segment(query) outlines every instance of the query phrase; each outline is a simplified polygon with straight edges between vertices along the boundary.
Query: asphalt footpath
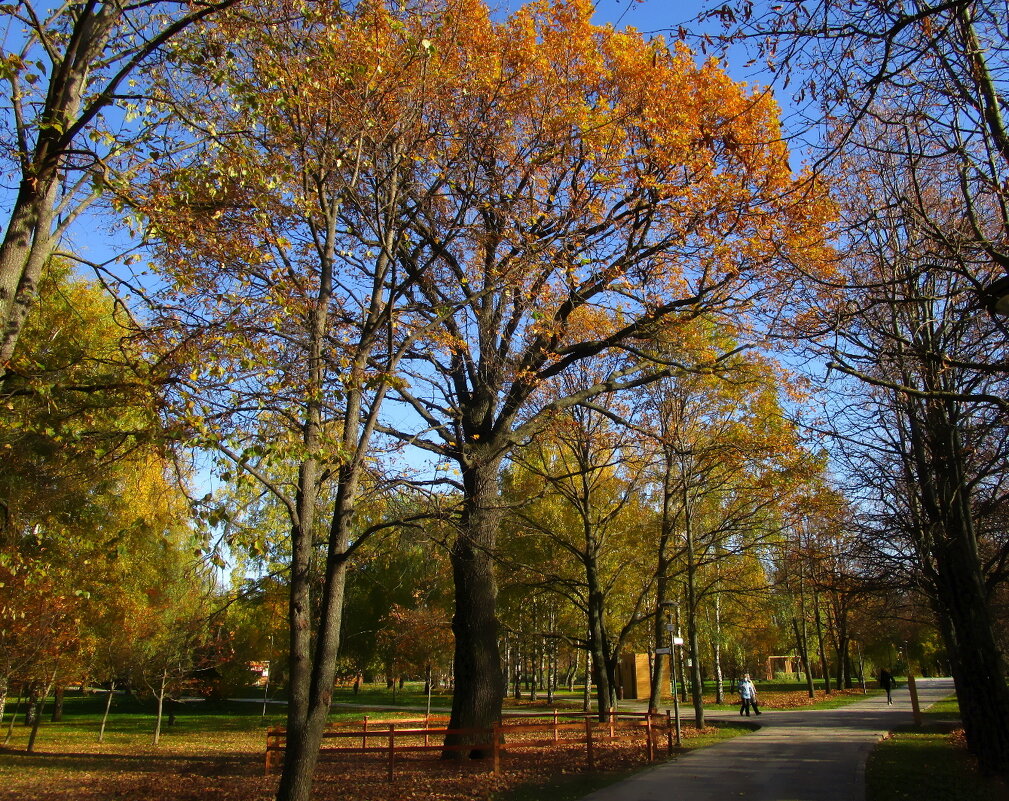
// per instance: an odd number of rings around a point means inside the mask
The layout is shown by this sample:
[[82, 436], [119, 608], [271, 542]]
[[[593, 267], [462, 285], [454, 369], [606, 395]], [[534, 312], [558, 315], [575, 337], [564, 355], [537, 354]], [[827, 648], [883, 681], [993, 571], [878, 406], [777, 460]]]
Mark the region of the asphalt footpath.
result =
[[[887, 706], [885, 695], [875, 695], [835, 710], [764, 711], [759, 717], [747, 719], [762, 726], [758, 731], [687, 753], [586, 796], [582, 801], [865, 801], [865, 761], [876, 742], [890, 729], [913, 722], [910, 698], [905, 684], [893, 692], [894, 705]], [[922, 709], [954, 693], [952, 679], [918, 679], [917, 688]], [[739, 717], [735, 712], [711, 712], [710, 718]], [[681, 713], [692, 714], [692, 708], [681, 708]]]

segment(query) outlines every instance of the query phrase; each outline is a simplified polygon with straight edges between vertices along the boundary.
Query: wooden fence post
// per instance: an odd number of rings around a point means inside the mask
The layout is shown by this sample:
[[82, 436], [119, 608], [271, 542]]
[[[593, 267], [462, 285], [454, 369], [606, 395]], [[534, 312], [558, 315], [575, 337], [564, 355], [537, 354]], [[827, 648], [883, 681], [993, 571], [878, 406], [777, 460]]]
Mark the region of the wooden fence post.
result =
[[500, 722], [495, 721], [493, 725], [491, 734], [492, 736], [492, 743], [491, 747], [492, 751], [493, 773], [495, 776], [500, 775], [500, 754], [501, 726]]
[[653, 728], [652, 727], [652, 717], [651, 713], [646, 713], [646, 735], [647, 739], [646, 752], [647, 759], [649, 762], [654, 761]]
[[368, 733], [368, 723], [369, 719], [367, 715], [365, 715], [363, 721], [362, 749], [367, 749]]
[[556, 746], [559, 738], [558, 729], [558, 710], [554, 708], [553, 713], [553, 728], [552, 732], [553, 742]]
[[615, 711], [614, 707], [610, 707], [609, 710], [608, 720], [609, 724], [609, 736], [610, 740], [615, 739]]
[[394, 750], [395, 724], [390, 721], [389, 726], [388, 753], [388, 779], [391, 783], [393, 779], [394, 763]]
[[592, 734], [592, 725], [591, 716], [586, 716], [585, 721], [588, 769], [593, 771], [594, 767], [593, 749]]
[[666, 709], [667, 752], [671, 756], [673, 752], [673, 730], [670, 710]]
[[271, 728], [267, 730], [267, 739], [266, 743], [267, 747], [265, 758], [265, 776], [269, 776], [273, 767], [274, 763], [278, 760], [279, 750], [274, 750], [280, 743], [280, 738], [277, 729]]

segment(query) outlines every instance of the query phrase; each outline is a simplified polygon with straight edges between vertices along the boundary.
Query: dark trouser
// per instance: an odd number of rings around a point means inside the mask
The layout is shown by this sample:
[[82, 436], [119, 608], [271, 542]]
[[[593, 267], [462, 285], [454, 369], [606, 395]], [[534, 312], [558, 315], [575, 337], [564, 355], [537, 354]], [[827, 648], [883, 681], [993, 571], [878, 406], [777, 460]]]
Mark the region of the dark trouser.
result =
[[755, 699], [743, 699], [740, 708], [740, 715], [750, 716], [750, 706], [758, 716], [762, 713], [759, 710], [758, 705]]

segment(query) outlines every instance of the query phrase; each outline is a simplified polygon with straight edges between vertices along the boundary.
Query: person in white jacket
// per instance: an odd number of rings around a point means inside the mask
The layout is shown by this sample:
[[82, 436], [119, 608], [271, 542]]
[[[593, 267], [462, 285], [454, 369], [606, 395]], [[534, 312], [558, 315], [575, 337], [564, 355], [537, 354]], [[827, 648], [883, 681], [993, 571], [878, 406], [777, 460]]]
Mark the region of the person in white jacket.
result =
[[740, 715], [750, 716], [750, 707], [752, 707], [756, 715], [760, 715], [761, 713], [758, 706], [756, 689], [750, 678], [750, 674], [745, 674], [739, 685], [739, 690], [741, 701]]

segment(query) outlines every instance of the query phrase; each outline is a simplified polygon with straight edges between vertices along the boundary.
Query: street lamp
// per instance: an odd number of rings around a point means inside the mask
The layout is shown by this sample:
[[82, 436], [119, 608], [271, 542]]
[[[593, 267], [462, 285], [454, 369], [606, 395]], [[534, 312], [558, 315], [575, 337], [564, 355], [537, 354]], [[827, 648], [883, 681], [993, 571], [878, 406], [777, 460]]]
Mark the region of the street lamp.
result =
[[[670, 645], [668, 649], [657, 649], [657, 654], [661, 651], [667, 651], [670, 655], [670, 685], [673, 699], [676, 743], [678, 748], [681, 744], [681, 730], [677, 682], [677, 662], [676, 655], [678, 647], [683, 645], [683, 637], [674, 635], [675, 625], [671, 622], [667, 622], [666, 629], [669, 634], [669, 641]], [[678, 605], [673, 601], [667, 601], [660, 604], [664, 607], [670, 607]]]
[[988, 284], [979, 291], [981, 303], [991, 314], [997, 314], [1003, 316], [1009, 316], [1009, 274]]

